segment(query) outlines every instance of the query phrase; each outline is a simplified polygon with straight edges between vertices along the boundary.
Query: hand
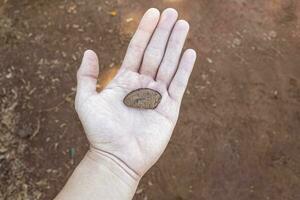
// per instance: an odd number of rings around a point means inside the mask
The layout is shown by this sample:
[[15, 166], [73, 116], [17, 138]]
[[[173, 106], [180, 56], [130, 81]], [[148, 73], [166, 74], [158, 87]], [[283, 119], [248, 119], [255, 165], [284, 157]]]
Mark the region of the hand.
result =
[[[178, 14], [174, 9], [167, 9], [160, 15], [159, 10], [151, 8], [147, 11], [143, 17], [135, 34], [130, 43], [124, 60], [120, 69], [114, 79], [99, 93], [96, 92], [96, 86], [99, 68], [97, 55], [93, 51], [89, 50], [85, 52], [82, 63], [77, 75], [78, 83], [75, 105], [77, 112], [82, 123], [88, 139], [91, 145], [91, 151], [103, 156], [107, 157], [118, 164], [124, 170], [132, 176], [141, 177], [158, 159], [166, 147], [169, 141], [173, 130], [177, 121], [181, 102], [191, 72], [196, 58], [196, 54], [194, 50], [189, 49], [181, 56], [182, 49], [189, 29], [189, 24], [183, 20], [177, 20]], [[161, 93], [162, 99], [159, 105], [153, 110], [136, 109], [125, 106], [123, 102], [124, 97], [130, 92], [139, 88], [151, 88]]]

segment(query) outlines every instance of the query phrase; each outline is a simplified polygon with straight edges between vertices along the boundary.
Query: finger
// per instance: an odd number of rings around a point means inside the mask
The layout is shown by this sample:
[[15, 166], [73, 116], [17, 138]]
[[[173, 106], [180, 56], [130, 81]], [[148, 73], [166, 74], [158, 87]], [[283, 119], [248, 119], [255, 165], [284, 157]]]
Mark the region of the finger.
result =
[[156, 78], [156, 80], [164, 82], [167, 86], [169, 85], [176, 71], [180, 58], [181, 53], [189, 30], [189, 24], [184, 20], [180, 20], [178, 21], [177, 21], [168, 43], [167, 49], [162, 62], [159, 68]]
[[196, 53], [194, 50], [190, 49], [189, 49], [185, 51], [181, 59], [179, 66], [175, 75], [173, 79], [170, 84], [169, 89], [169, 93], [172, 99], [176, 99], [174, 100], [180, 103], [188, 83], [188, 80], [192, 71], [196, 58]]
[[159, 20], [160, 14], [160, 13], [157, 9], [153, 8], [150, 8], [144, 15], [139, 25], [137, 30], [132, 39], [127, 50], [122, 66], [122, 68], [134, 71], [138, 71], [143, 57], [144, 52], [151, 37]]
[[[81, 65], [77, 73], [77, 85], [76, 102], [80, 102], [93, 94], [96, 94], [96, 88], [97, 80], [99, 72], [99, 67], [98, 58], [95, 52], [91, 50], [87, 50], [84, 54]], [[74, 105], [77, 106], [77, 103]]]
[[154, 78], [157, 72], [157, 70], [160, 64], [163, 57], [168, 40], [173, 27], [177, 19], [178, 15], [177, 11], [171, 8], [168, 8], [162, 13], [161, 18], [157, 27], [147, 48], [145, 52], [143, 62], [140, 71], [141, 74], [144, 74]]

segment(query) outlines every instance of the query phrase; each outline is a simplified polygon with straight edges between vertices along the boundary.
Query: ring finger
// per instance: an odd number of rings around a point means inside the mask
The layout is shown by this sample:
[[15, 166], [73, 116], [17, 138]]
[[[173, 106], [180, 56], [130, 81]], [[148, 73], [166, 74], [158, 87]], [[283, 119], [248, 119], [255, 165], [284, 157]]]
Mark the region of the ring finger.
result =
[[175, 26], [170, 37], [165, 55], [157, 73], [157, 75], [156, 80], [164, 83], [168, 86], [170, 83], [176, 71], [179, 61], [184, 44], [189, 30], [189, 24], [184, 20], [180, 20], [178, 21], [177, 21]]

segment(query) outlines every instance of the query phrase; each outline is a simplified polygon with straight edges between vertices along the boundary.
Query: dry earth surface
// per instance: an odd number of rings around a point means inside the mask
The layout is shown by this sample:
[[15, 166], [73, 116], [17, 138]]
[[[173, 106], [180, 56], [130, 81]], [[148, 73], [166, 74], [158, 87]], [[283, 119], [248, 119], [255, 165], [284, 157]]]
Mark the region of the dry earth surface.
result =
[[150, 7], [166, 8], [173, 7], [180, 11], [181, 17], [190, 21], [191, 29], [187, 45], [196, 49], [199, 57], [184, 99], [179, 122], [167, 150], [159, 161], [146, 175], [141, 182], [134, 200], [162, 199], [166, 200], [300, 200], [300, 2], [296, 0], [109, 0], [0, 0], [0, 199], [11, 200], [32, 199], [52, 199], [62, 187], [76, 165], [80, 161], [88, 147], [83, 131], [74, 109], [74, 98], [76, 87], [76, 71], [79, 65], [83, 51], [89, 48], [93, 49], [99, 54], [102, 74], [100, 88], [109, 80], [120, 65], [129, 41], [143, 12]]

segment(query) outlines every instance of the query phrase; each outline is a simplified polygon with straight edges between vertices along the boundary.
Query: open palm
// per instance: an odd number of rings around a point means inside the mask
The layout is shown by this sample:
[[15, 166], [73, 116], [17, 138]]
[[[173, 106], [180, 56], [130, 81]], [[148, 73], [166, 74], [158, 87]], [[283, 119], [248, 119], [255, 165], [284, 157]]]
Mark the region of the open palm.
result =
[[[96, 54], [90, 50], [86, 51], [80, 68], [77, 75], [78, 81], [78, 88], [76, 98], [75, 106], [86, 133], [91, 146], [91, 150], [109, 158], [119, 164], [125, 171], [134, 176], [142, 176], [157, 160], [164, 150], [171, 136], [177, 120], [181, 102], [186, 86], [196, 58], [195, 51], [190, 49], [185, 51], [181, 58], [182, 49], [189, 29], [188, 23], [182, 19], [177, 21], [178, 13], [173, 9], [166, 9], [161, 15], [157, 9], [149, 9], [145, 14], [137, 30], [130, 43], [122, 65], [119, 71], [113, 80], [99, 93], [96, 92], [96, 84], [99, 71], [98, 59]], [[123, 102], [124, 97], [130, 92], [139, 88], [148, 88], [156, 90], [162, 95], [162, 99], [159, 105], [154, 109], [139, 109], [127, 107]]]

